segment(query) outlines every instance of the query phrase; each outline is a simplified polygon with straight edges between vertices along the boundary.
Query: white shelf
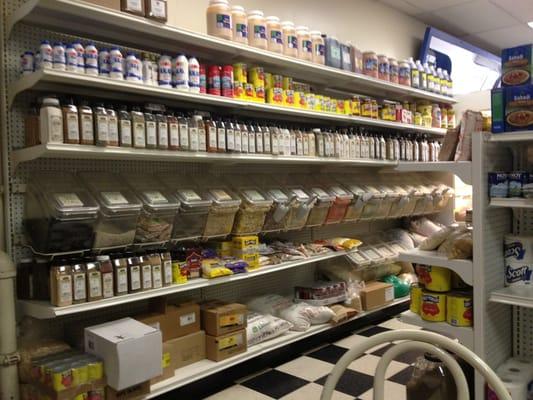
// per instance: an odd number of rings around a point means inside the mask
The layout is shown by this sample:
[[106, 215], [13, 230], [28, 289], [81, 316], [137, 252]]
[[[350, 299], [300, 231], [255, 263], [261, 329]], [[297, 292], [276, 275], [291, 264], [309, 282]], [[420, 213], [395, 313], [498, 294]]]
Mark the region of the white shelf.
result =
[[[335, 328], [341, 325], [322, 324], [313, 326], [308, 330], [304, 332], [289, 332], [279, 337], [259, 344], [251, 347], [244, 353], [235, 356], [219, 362], [204, 360], [176, 370], [177, 374], [174, 377], [153, 385], [151, 389], [151, 393], [144, 398], [154, 398], [170, 391], [206, 377], [258, 356], [306, 338]], [[409, 298], [405, 298], [397, 299], [392, 303], [369, 312], [363, 312], [342, 324], [348, 323], [360, 318], [376, 313], [384, 309], [409, 302]]]
[[511, 132], [496, 134], [488, 134], [488, 140], [492, 142], [518, 142], [533, 141], [533, 131], [517, 131], [515, 132]]
[[473, 262], [470, 260], [450, 260], [434, 251], [424, 251], [415, 249], [400, 254], [398, 258], [399, 261], [436, 266], [445, 267], [455, 272], [461, 277], [463, 281], [469, 285], [473, 286]]
[[491, 293], [489, 299], [492, 302], [505, 304], [529, 308], [533, 308], [533, 287], [530, 285], [515, 285], [496, 290]]
[[472, 163], [469, 161], [461, 161], [457, 162], [449, 161], [443, 161], [422, 163], [418, 162], [401, 161], [396, 169], [399, 172], [449, 172], [459, 177], [465, 184], [471, 184], [472, 180]]
[[405, 323], [418, 326], [428, 330], [443, 334], [452, 338], [458, 339], [460, 343], [472, 350], [474, 350], [474, 329], [471, 327], [455, 327], [445, 322], [432, 322], [423, 320], [419, 315], [407, 310], [400, 315], [400, 320]]
[[362, 75], [300, 60], [225, 40], [160, 23], [126, 13], [122, 13], [79, 0], [31, 0], [26, 2], [7, 18], [6, 31], [10, 34], [15, 24], [21, 22], [63, 33], [78, 35], [109, 42], [131, 46], [137, 49], [146, 49], [173, 54], [181, 52], [195, 55], [201, 59], [215, 60], [219, 63], [247, 62], [261, 65], [276, 73], [297, 77], [305, 77], [306, 81], [328, 88], [398, 99], [421, 99], [451, 104], [457, 102], [452, 98], [372, 78]]
[[72, 72], [44, 69], [22, 77], [11, 85], [9, 89], [9, 106], [13, 102], [17, 95], [28, 90], [51, 91], [55, 93], [75, 93], [79, 95], [92, 95], [120, 100], [146, 102], [147, 100], [162, 101], [180, 107], [185, 103], [207, 106], [217, 110], [221, 108], [242, 114], [251, 114], [263, 116], [268, 115], [273, 117], [277, 115], [299, 120], [303, 118], [323, 122], [334, 122], [340, 124], [360, 124], [385, 128], [415, 132], [421, 132], [443, 136], [447, 131], [443, 129], [427, 128], [413, 125], [362, 117], [294, 108], [241, 100], [205, 94], [190, 93], [171, 88], [164, 88], [126, 81], [97, 76], [90, 76]]
[[494, 198], [490, 200], [490, 207], [499, 207], [520, 208], [533, 208], [533, 198], [529, 199], [530, 198]]
[[246, 273], [211, 279], [205, 279], [201, 278], [192, 280], [184, 284], [165, 287], [142, 292], [113, 297], [112, 298], [89, 302], [63, 307], [56, 307], [45, 301], [18, 300], [18, 305], [21, 312], [28, 316], [39, 319], [48, 319], [91, 311], [115, 306], [128, 303], [176, 293], [189, 291], [202, 288], [248, 279], [296, 267], [346, 255], [346, 251], [339, 251], [308, 258], [260, 268], [256, 270]]

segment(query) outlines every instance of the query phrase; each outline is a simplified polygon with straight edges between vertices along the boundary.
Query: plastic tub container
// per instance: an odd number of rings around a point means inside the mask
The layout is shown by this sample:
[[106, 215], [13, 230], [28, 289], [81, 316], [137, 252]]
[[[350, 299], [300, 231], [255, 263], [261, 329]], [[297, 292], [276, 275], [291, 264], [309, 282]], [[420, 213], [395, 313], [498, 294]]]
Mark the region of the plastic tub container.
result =
[[138, 221], [134, 243], [151, 243], [162, 242], [170, 240], [174, 225], [174, 221], [180, 206], [180, 204], [176, 197], [156, 177], [149, 175], [124, 175], [125, 180], [141, 201], [143, 205], [142, 211]]
[[406, 211], [410, 205], [411, 201], [411, 198], [408, 192], [399, 185], [394, 185], [389, 188], [395, 193], [396, 197], [392, 205], [389, 215], [392, 218], [398, 218], [407, 215]]
[[402, 202], [402, 196], [393, 188], [389, 186], [385, 185], [379, 185], [378, 188], [387, 195], [384, 202], [384, 206], [389, 208], [381, 210], [386, 214], [386, 218], [394, 217], [398, 217], [402, 209], [405, 204], [405, 200]]
[[425, 204], [424, 211], [423, 209], [422, 214], [427, 214], [434, 213], [435, 211], [435, 207], [436, 195], [438, 198], [438, 196], [432, 188], [428, 186], [422, 185], [418, 185], [418, 189], [424, 194], [426, 199]]
[[431, 188], [433, 188], [434, 198], [434, 212], [439, 212], [445, 209], [454, 196], [454, 192], [453, 189], [443, 184], [436, 185], [430, 185]]
[[227, 188], [224, 186], [216, 185], [208, 188], [207, 195], [212, 202], [208, 215], [203, 234], [203, 238], [210, 238], [226, 236], [231, 233], [235, 219], [235, 217], [241, 203], [241, 200]]
[[383, 218], [380, 213], [380, 211], [382, 208], [382, 203], [384, 200], [386, 195], [373, 186], [361, 185], [362, 189], [365, 190], [366, 194], [368, 200], [366, 201], [361, 214], [361, 220], [369, 220]]
[[412, 200], [412, 201], [407, 208], [406, 212], [406, 216], [412, 216], [419, 215], [423, 214], [426, 207], [426, 203], [430, 200], [420, 189], [412, 185], [404, 185], [404, 189], [408, 192]]
[[130, 188], [125, 184], [123, 180], [116, 175], [111, 173], [81, 172], [79, 176], [97, 201], [100, 207], [98, 218], [95, 228], [93, 248], [100, 249], [122, 247], [133, 244], [137, 228], [137, 224], [142, 208], [142, 203]]
[[316, 201], [316, 197], [309, 195], [301, 186], [290, 186], [286, 188], [290, 201], [290, 207], [286, 222], [286, 229], [289, 230], [301, 229], [306, 225], [310, 213], [313, 208]]
[[309, 227], [320, 226], [325, 224], [331, 208], [335, 200], [335, 196], [332, 195], [322, 188], [317, 186], [311, 186], [308, 191], [315, 199], [315, 203], [309, 214], [309, 216], [305, 226]]
[[82, 186], [76, 180], [73, 175], [57, 171], [58, 172], [40, 173], [31, 176], [27, 187], [24, 219], [25, 231], [34, 250], [40, 253], [58, 253], [89, 249], [93, 247], [93, 232], [97, 219], [99, 207], [92, 195]]
[[228, 0], [210, 0], [209, 5], [206, 12], [207, 32], [210, 35], [225, 39], [231, 40], [233, 39], [232, 24], [232, 12]]
[[327, 188], [328, 193], [333, 196], [334, 200], [329, 210], [328, 214], [326, 218], [326, 224], [339, 223], [344, 220], [348, 207], [351, 203], [354, 197], [349, 191], [339, 185], [335, 185]]
[[265, 191], [265, 196], [273, 202], [272, 206], [265, 216], [265, 221], [261, 232], [274, 232], [286, 229], [290, 214], [291, 209], [293, 206], [290, 201], [290, 195], [288, 194], [282, 189], [278, 187], [268, 187]]
[[265, 219], [273, 204], [273, 200], [269, 199], [259, 188], [251, 186], [242, 186], [236, 188], [236, 194], [240, 197], [241, 201], [240, 207], [235, 218], [232, 233], [236, 235], [251, 235], [260, 233], [265, 223]]
[[360, 220], [361, 218], [364, 207], [367, 201], [371, 198], [364, 189], [359, 186], [354, 184], [349, 183], [344, 186], [353, 196], [353, 197], [350, 203], [347, 207], [346, 213], [344, 217], [344, 222], [354, 222]]

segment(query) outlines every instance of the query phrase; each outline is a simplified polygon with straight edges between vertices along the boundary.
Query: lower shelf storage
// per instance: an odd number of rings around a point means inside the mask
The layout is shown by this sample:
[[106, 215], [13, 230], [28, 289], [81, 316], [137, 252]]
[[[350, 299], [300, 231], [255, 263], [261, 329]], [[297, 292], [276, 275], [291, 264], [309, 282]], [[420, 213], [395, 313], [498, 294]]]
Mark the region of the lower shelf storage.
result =
[[489, 301], [504, 304], [523, 307], [529, 308], [533, 308], [533, 287], [529, 285], [516, 285], [503, 288], [492, 292], [490, 295]]
[[[289, 332], [279, 337], [259, 344], [251, 347], [244, 353], [235, 356], [225, 360], [218, 362], [207, 360], [203, 360], [177, 370], [175, 376], [152, 386], [150, 394], [144, 397], [146, 399], [154, 398], [170, 391], [224, 370], [238, 364], [287, 345], [323, 332], [325, 332], [341, 325], [322, 324], [313, 326], [305, 332]], [[403, 304], [409, 303], [409, 297], [405, 297], [396, 300], [391, 303], [377, 309], [367, 312], [363, 312], [349, 320], [342, 323], [345, 324], [355, 320], [378, 312], [385, 309]]]
[[474, 349], [474, 331], [472, 327], [456, 327], [444, 322], [432, 322], [423, 320], [420, 316], [408, 310], [401, 314], [400, 319], [402, 322], [421, 327], [427, 330], [433, 331], [455, 339], [458, 339], [460, 343], [472, 350]]

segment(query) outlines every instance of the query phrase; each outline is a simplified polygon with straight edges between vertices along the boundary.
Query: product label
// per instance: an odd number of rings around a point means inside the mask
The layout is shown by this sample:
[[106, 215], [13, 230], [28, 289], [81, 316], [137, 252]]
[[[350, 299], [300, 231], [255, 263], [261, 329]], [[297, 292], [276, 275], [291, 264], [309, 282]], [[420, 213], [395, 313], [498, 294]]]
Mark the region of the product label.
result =
[[88, 276], [89, 288], [89, 297], [91, 298], [102, 297], [102, 286], [101, 273], [99, 272], [90, 272]]
[[231, 29], [231, 16], [226, 14], [216, 14], [216, 24], [218, 29]]
[[167, 204], [168, 202], [167, 198], [160, 192], [158, 191], [144, 191], [143, 194], [145, 196], [149, 203], [154, 204]]
[[64, 276], [66, 277], [61, 277], [59, 280], [59, 294], [59, 298], [61, 303], [70, 303], [72, 299], [72, 281], [70, 276]]
[[263, 138], [261, 133], [257, 133], [256, 136], [256, 152], [259, 153], [263, 153]]
[[58, 203], [63, 207], [83, 207], [83, 203], [76, 193], [58, 193], [54, 195], [54, 196]]
[[179, 323], [180, 327], [187, 326], [195, 323], [196, 321], [196, 314], [193, 312], [191, 313], [180, 316], [180, 318]]
[[63, 129], [63, 120], [61, 115], [49, 115], [49, 142], [62, 143], [63, 141], [62, 137], [63, 135], [62, 131]]
[[127, 200], [122, 194], [121, 192], [101, 192], [101, 195], [108, 205], [122, 205], [129, 204]]
[[385, 63], [378, 63], [378, 70], [379, 74], [386, 75], [387, 75], [390, 73], [389, 64], [384, 62]]
[[227, 129], [226, 132], [227, 150], [235, 150], [235, 134], [233, 129]]
[[249, 146], [248, 133], [243, 131], [242, 134], [241, 138], [242, 146], [242, 151], [244, 152], [248, 152], [249, 148]]
[[170, 145], [173, 149], [179, 147], [179, 128], [178, 124], [174, 123], [170, 123], [169, 126]]
[[102, 275], [103, 295], [104, 298], [109, 298], [114, 296], [113, 275], [112, 273], [103, 273]]
[[271, 144], [272, 150], [272, 154], [276, 155], [279, 154], [279, 147], [278, 136], [274, 134], [272, 135]]
[[118, 121], [116, 117], [110, 117], [108, 123], [108, 140], [113, 143], [118, 143], [118, 135], [119, 137], [118, 130]]
[[163, 270], [164, 280], [165, 284], [171, 284], [173, 280], [172, 277], [172, 263], [169, 259], [169, 261], [164, 261], [163, 264]]
[[237, 23], [236, 26], [236, 33], [237, 37], [246, 38], [248, 37], [248, 31], [247, 24]]
[[127, 120], [121, 120], [120, 123], [120, 136], [121, 144], [124, 145], [131, 145], [132, 143], [131, 128], [131, 121]]
[[219, 318], [219, 327], [225, 327], [239, 325], [243, 325], [244, 323], [244, 315], [242, 314], [232, 314], [228, 315], [224, 315]]
[[255, 135], [251, 133], [251, 134], [248, 135], [248, 151], [251, 153], [255, 153], [256, 151]]
[[302, 43], [302, 50], [304, 53], [308, 53], [312, 54], [312, 41], [310, 40], [303, 40]]
[[377, 70], [377, 60], [376, 60], [372, 58], [368, 58], [364, 60], [364, 69], [367, 71], [373, 71]]
[[235, 151], [237, 152], [241, 152], [242, 150], [242, 136], [240, 131], [236, 130], [234, 133], [235, 139]]
[[97, 140], [100, 142], [107, 142], [109, 136], [108, 132], [109, 128], [108, 121], [108, 117], [106, 116], [100, 115], [98, 116], [97, 117]]
[[193, 151], [197, 151], [198, 149], [198, 129], [194, 127], [190, 127], [189, 130], [189, 136], [190, 150]]
[[153, 288], [161, 288], [163, 285], [163, 279], [162, 274], [161, 265], [154, 265], [152, 266], [153, 284]]
[[130, 277], [131, 283], [130, 281], [131, 290], [136, 291], [134, 290], [139, 290], [141, 287], [141, 279], [140, 266], [132, 266], [130, 269]]
[[82, 115], [81, 119], [81, 130], [82, 128], [81, 136], [83, 141], [86, 142], [93, 142], [94, 140], [93, 120], [91, 116], [89, 115]]
[[126, 69], [126, 76], [128, 80], [138, 81], [142, 80], [142, 66], [141, 61], [135, 58], [130, 58], [127, 60]]
[[217, 129], [217, 143], [218, 149], [226, 150], [225, 135], [225, 130], [224, 128], [221, 128]]
[[215, 149], [217, 148], [217, 132], [216, 128], [212, 127], [210, 127], [209, 130], [209, 147]]
[[218, 345], [218, 349], [219, 351], [233, 347], [239, 346], [243, 344], [243, 335], [239, 333], [219, 340]]
[[166, 57], [162, 57], [159, 59], [158, 66], [159, 85], [163, 86], [167, 86], [171, 85], [172, 79], [172, 62], [168, 56]]
[[145, 128], [145, 124], [140, 122], [136, 122], [134, 125], [134, 136], [135, 146], [138, 147], [145, 147], [146, 143]]
[[166, 19], [166, 5], [164, 1], [158, 0], [151, 0], [151, 11], [153, 16], [160, 18]]
[[409, 68], [404, 67], [400, 67], [399, 70], [399, 78], [405, 80], [410, 79]]
[[155, 122], [153, 121], [147, 121], [146, 124], [146, 144], [149, 145], [156, 146], [157, 144], [157, 127]]
[[168, 124], [165, 122], [159, 122], [158, 125], [158, 143], [160, 147], [168, 147], [168, 137], [169, 139], [168, 132]]
[[202, 200], [200, 196], [194, 191], [192, 190], [187, 190], [183, 189], [185, 190], [179, 190], [179, 193], [184, 197], [185, 201], [200, 201]]
[[273, 43], [282, 45], [283, 43], [282, 36], [282, 32], [277, 30], [271, 30], [270, 35], [270, 39]]
[[287, 37], [287, 44], [288, 48], [294, 49], [298, 49], [298, 41], [297, 36], [294, 36], [290, 35], [288, 36]]
[[142, 4], [143, 0], [127, 0], [127, 4], [126, 6], [129, 11], [133, 11], [142, 12], [143, 10]]
[[179, 127], [180, 141], [180, 145], [182, 149], [189, 149], [189, 140], [188, 129], [188, 125], [182, 124], [180, 124]]
[[257, 39], [266, 39], [266, 26], [264, 25], [254, 25], [254, 37]]
[[127, 268], [117, 268], [116, 272], [117, 280], [117, 292], [120, 293], [127, 293], [128, 291], [128, 279]]
[[143, 288], [144, 290], [153, 288], [152, 281], [152, 266], [150, 265], [145, 265], [143, 266], [142, 267], [142, 282]]
[[76, 301], [82, 300], [86, 300], [86, 285], [87, 285], [85, 272], [81, 274], [75, 274], [73, 277], [73, 285], [74, 289], [73, 294], [75, 302]]
[[315, 55], [322, 57], [325, 56], [325, 45], [323, 44], [316, 44], [315, 47]]

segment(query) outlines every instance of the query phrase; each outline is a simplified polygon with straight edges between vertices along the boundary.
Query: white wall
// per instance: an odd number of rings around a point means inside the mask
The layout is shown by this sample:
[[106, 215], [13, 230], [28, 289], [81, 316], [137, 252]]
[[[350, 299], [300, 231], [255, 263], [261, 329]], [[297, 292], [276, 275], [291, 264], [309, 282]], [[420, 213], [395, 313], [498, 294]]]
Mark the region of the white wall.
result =
[[[243, 5], [246, 10], [259, 9], [265, 11], [265, 16], [275, 15], [284, 20], [291, 20], [298, 25], [305, 25], [312, 29], [316, 29], [337, 37], [339, 40], [350, 41], [362, 50], [371, 50], [401, 59], [411, 56], [417, 57], [419, 49], [425, 30], [425, 25], [417, 20], [373, 0], [230, 0], [231, 5]], [[169, 6], [169, 23], [183, 28], [206, 33], [205, 11], [209, 2], [208, 0], [168, 0]]]

